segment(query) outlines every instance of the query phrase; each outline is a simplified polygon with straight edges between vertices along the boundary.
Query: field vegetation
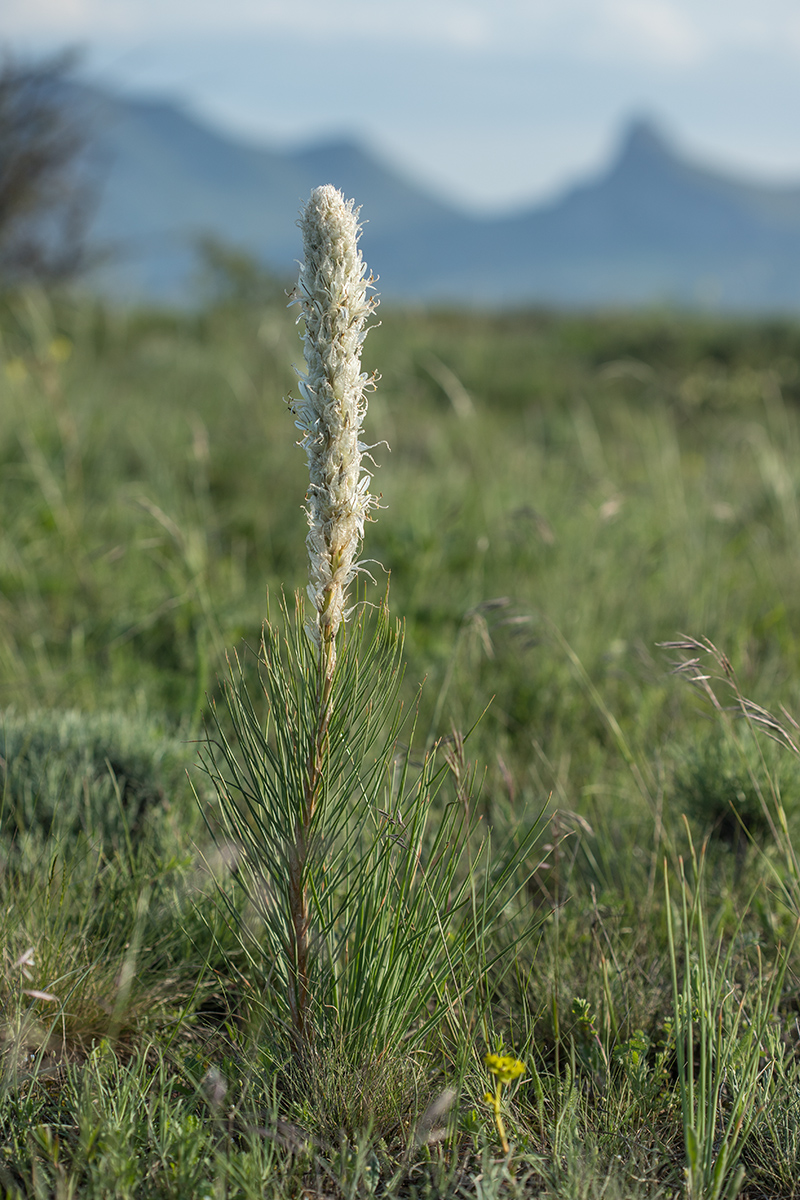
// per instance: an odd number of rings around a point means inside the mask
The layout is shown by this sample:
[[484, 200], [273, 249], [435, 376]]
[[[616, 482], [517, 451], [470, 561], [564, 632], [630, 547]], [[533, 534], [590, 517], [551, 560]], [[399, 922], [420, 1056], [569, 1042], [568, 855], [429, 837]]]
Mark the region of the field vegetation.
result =
[[[229, 291], [190, 313], [118, 309], [89, 298], [27, 290], [5, 297], [0, 308], [0, 759], [0, 946], [0, 1187], [8, 1197], [252, 1198], [266, 1196], [534, 1196], [589, 1200], [800, 1196], [800, 1047], [797, 1030], [800, 891], [800, 463], [800, 323], [646, 313], [570, 315], [382, 309], [363, 361], [382, 375], [366, 420], [382, 507], [366, 530], [367, 598], [404, 623], [403, 723], [395, 737], [409, 770], [438, 779], [419, 829], [420, 861], [452, 853], [437, 952], [385, 994], [415, 1017], [407, 1029], [387, 1010], [381, 1052], [328, 1042], [313, 1062], [296, 1063], [276, 1034], [269, 929], [239, 866], [236, 824], [220, 803], [207, 752], [236, 733], [223, 693], [235, 652], [259, 717], [258, 651], [267, 607], [278, 629], [306, 584], [305, 463], [286, 404], [302, 354], [292, 310]], [[447, 896], [461, 897], [474, 918], [469, 935], [448, 926]], [[489, 936], [475, 895], [498, 896]]]

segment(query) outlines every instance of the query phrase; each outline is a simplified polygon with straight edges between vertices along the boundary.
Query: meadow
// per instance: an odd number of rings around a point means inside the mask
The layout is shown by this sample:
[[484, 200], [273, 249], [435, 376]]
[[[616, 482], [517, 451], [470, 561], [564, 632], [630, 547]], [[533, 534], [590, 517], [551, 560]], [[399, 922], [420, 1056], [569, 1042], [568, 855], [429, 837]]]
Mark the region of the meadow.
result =
[[[281, 298], [216, 295], [192, 313], [119, 309], [91, 298], [31, 291], [5, 296], [0, 307], [0, 762], [2, 766], [0, 1186], [8, 1197], [517, 1196], [578, 1198], [800, 1197], [800, 1062], [798, 1052], [800, 753], [800, 322], [685, 316], [668, 310], [626, 314], [481, 313], [381, 309], [363, 361], [382, 376], [366, 417], [382, 506], [366, 529], [367, 597], [405, 625], [400, 700], [410, 717], [396, 735], [414, 771], [436, 750], [443, 772], [421, 841], [432, 846], [453, 808], [465, 811], [466, 843], [492, 842], [467, 882], [473, 892], [511, 883], [488, 938], [477, 927], [456, 979], [427, 997], [428, 1013], [374, 1057], [327, 1053], [299, 1074], [271, 1034], [270, 960], [212, 779], [199, 763], [204, 746], [234, 734], [222, 687], [235, 651], [256, 698], [261, 624], [306, 587], [305, 463], [287, 404], [302, 353], [293, 314]], [[525, 1072], [507, 1078], [486, 1053], [521, 1061]], [[444, 903], [439, 960], [456, 944]]]

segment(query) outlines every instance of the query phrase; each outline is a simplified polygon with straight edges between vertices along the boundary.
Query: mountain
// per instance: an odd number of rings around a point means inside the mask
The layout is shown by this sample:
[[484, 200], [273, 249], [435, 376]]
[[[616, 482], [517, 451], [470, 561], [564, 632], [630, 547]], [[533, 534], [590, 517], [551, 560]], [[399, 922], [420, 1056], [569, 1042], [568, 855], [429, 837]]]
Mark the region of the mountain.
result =
[[92, 225], [93, 239], [113, 252], [97, 281], [118, 294], [185, 300], [190, 298], [197, 236], [209, 233], [256, 256], [278, 272], [293, 274], [301, 251], [295, 222], [299, 208], [313, 186], [331, 182], [359, 201], [366, 223], [361, 246], [386, 298], [498, 305], [540, 304], [583, 306], [667, 303], [683, 306], [748, 311], [800, 311], [800, 187], [776, 187], [740, 179], [689, 161], [651, 122], [633, 121], [608, 169], [548, 203], [498, 218], [473, 218], [425, 193], [355, 141], [343, 140], [287, 151], [240, 143], [204, 125], [174, 102], [121, 98], [83, 87], [79, 101], [94, 133], [94, 159], [101, 186]]
[[362, 205], [371, 236], [408, 236], [417, 225], [431, 226], [451, 215], [449, 209], [413, 186], [359, 145], [346, 139], [286, 152], [238, 142], [204, 125], [172, 101], [122, 98], [82, 86], [73, 95], [83, 121], [90, 129], [92, 170], [97, 183], [97, 200], [90, 227], [91, 240], [106, 253], [107, 261], [97, 277], [104, 289], [134, 295], [186, 300], [196, 262], [195, 245], [199, 236], [209, 234], [247, 251], [279, 271], [294, 274], [302, 248], [296, 222], [301, 204], [317, 184], [333, 182]]
[[[800, 188], [772, 188], [738, 180], [686, 161], [651, 124], [636, 122], [629, 128], [617, 157], [606, 174], [568, 192], [551, 205], [517, 216], [494, 231], [496, 251], [513, 239], [521, 249], [520, 265], [533, 282], [531, 292], [538, 298], [568, 304], [667, 302], [683, 305], [758, 310], [800, 308]], [[498, 294], [503, 284], [485, 258], [485, 285]]]
[[[632, 123], [610, 168], [597, 178], [572, 189], [548, 204], [503, 219], [478, 222], [463, 238], [460, 250], [440, 229], [416, 242], [413, 261], [406, 255], [395, 281], [400, 290], [432, 298], [457, 296], [472, 303], [509, 304], [529, 302], [567, 306], [623, 305], [665, 303], [682, 306], [747, 311], [783, 311], [800, 309], [800, 187], [767, 187], [736, 179], [689, 162], [649, 122]], [[395, 239], [384, 251], [390, 259], [400, 258], [400, 246]]]

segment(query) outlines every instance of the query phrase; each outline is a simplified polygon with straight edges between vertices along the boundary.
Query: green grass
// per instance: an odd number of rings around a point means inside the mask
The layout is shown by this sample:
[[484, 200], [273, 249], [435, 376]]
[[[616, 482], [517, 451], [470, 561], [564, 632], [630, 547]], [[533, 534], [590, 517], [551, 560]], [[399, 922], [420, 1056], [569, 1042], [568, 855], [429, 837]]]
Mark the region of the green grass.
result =
[[[407, 709], [418, 707], [411, 767], [441, 738], [449, 782], [426, 819], [434, 840], [445, 801], [475, 769], [474, 816], [501, 858], [507, 846], [526, 849], [523, 889], [489, 947], [497, 966], [428, 1033], [358, 1062], [329, 1048], [310, 1077], [278, 1060], [264, 1026], [270, 947], [207, 778], [196, 767], [210, 697], [217, 697], [221, 736], [233, 733], [220, 683], [237, 649], [250, 680], [270, 591], [273, 605], [305, 584], [304, 464], [283, 399], [302, 355], [292, 312], [224, 303], [190, 316], [114, 310], [81, 298], [7, 296], [0, 312], [0, 1187], [10, 1196], [251, 1197], [306, 1194], [654, 1198], [722, 1194], [743, 1165], [742, 1196], [800, 1196], [796, 1007], [800, 765], [755, 725], [725, 714], [672, 670], [679, 634], [708, 637], [735, 667], [740, 700], [708, 653], [700, 673], [719, 676], [719, 706], [800, 715], [800, 323], [734, 322], [671, 313], [554, 316], [385, 311], [365, 347], [365, 367], [383, 374], [366, 420], [384, 496], [364, 556], [390, 570], [390, 612], [405, 623], [405, 675], [399, 692]], [[503, 1122], [512, 1148], [507, 1157], [484, 1099], [487, 1052], [514, 1053], [527, 1073], [503, 1093]], [[714, 1181], [720, 1130], [730, 1129], [731, 1155]], [[763, 1056], [748, 1061], [745, 1030], [761, 1029]], [[747, 1122], [729, 1125], [749, 1088]]]

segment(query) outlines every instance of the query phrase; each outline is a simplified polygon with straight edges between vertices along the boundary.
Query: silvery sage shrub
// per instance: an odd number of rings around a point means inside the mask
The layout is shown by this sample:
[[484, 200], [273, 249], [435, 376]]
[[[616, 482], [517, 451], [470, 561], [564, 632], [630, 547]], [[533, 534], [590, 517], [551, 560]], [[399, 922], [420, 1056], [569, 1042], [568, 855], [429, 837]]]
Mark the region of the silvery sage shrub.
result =
[[[230, 911], [260, 989], [264, 1025], [261, 1039], [288, 1069], [319, 1073], [320, 1061], [355, 1069], [363, 1095], [366, 1066], [406, 1059], [473, 994], [481, 993], [492, 962], [485, 949], [501, 908], [511, 912], [535, 831], [494, 864], [486, 842], [472, 836], [475, 823], [465, 766], [452, 751], [440, 756], [435, 747], [418, 761], [397, 740], [405, 718], [397, 695], [402, 676], [402, 630], [382, 604], [349, 601], [367, 514], [373, 506], [362, 438], [367, 389], [376, 381], [361, 371], [361, 349], [375, 301], [367, 293], [372, 284], [358, 248], [358, 210], [332, 186], [314, 189], [300, 219], [304, 256], [294, 300], [300, 304], [306, 369], [300, 380], [300, 398], [290, 402], [308, 459], [309, 614], [300, 594], [263, 625], [257, 691], [236, 656], [225, 688], [226, 717], [214, 711], [202, 761], [218, 792], [218, 825], [256, 920], [240, 918], [235, 904]], [[414, 719], [402, 731], [407, 744], [414, 743]]]

